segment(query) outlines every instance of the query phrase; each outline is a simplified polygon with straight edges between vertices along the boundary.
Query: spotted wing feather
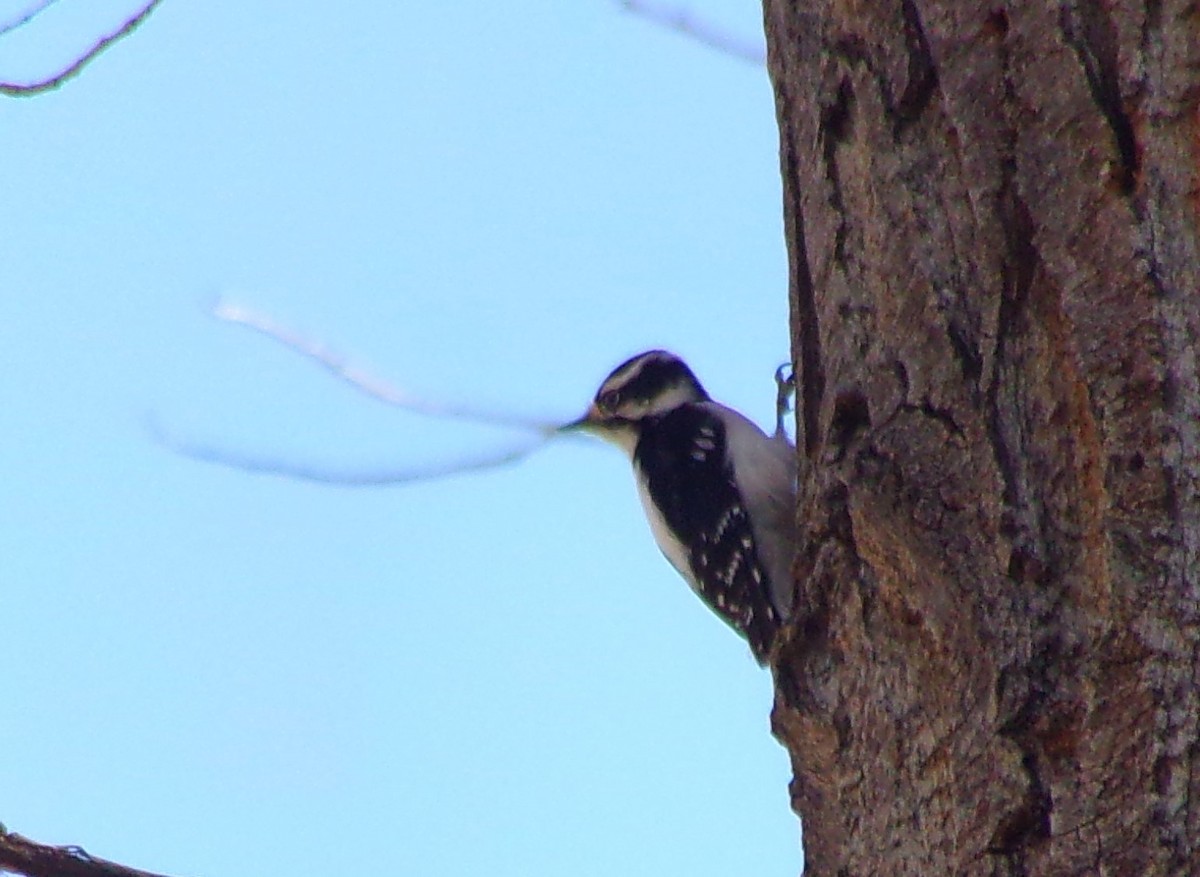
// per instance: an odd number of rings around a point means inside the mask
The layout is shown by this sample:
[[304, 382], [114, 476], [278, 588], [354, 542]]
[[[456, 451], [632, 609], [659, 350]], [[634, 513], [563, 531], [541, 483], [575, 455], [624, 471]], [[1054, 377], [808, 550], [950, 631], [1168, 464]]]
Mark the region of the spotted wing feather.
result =
[[[647, 481], [648, 492], [653, 495], [666, 528], [654, 527], [660, 547], [678, 568], [682, 559], [688, 568], [680, 570], [709, 608], [747, 639], [755, 656], [764, 661], [780, 625], [780, 614], [772, 603], [770, 586], [743, 497], [739, 492], [727, 454], [725, 427], [719, 417], [701, 405], [689, 404], [675, 408], [653, 422], [645, 422], [633, 459]], [[662, 529], [678, 535], [676, 539], [663, 535]]]

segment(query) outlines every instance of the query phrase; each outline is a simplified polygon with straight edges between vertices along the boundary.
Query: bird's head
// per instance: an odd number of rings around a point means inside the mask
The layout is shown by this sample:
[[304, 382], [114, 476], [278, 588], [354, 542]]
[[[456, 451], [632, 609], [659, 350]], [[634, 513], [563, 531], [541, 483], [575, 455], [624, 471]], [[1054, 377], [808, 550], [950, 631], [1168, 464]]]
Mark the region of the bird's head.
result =
[[636, 440], [641, 421], [663, 415], [683, 404], [708, 400], [708, 395], [691, 370], [678, 356], [662, 350], [652, 350], [634, 356], [615, 368], [602, 383], [585, 415], [565, 428], [586, 431], [631, 450]]

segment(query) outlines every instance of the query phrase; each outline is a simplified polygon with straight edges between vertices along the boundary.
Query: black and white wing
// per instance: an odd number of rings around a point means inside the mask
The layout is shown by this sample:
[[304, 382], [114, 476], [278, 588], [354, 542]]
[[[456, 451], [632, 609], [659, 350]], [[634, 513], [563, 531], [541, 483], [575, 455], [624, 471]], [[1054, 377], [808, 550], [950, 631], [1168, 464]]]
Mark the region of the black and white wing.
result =
[[671, 410], [653, 423], [645, 423], [633, 459], [643, 482], [642, 499], [657, 542], [666, 556], [713, 611], [747, 640], [757, 660], [765, 660], [784, 614], [774, 603], [768, 573], [746, 502], [739, 489], [729, 448], [727, 426], [714, 405], [688, 404]]

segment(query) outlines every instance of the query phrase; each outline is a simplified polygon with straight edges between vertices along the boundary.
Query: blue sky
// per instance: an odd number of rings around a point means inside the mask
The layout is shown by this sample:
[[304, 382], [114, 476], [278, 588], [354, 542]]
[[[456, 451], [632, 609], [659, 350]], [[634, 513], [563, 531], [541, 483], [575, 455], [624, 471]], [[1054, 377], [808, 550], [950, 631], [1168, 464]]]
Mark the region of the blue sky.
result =
[[[663, 345], [685, 356], [714, 395], [770, 423], [774, 367], [787, 357], [786, 281], [773, 102], [765, 70], [715, 53], [600, 0], [435, 4], [337, 4], [167, 0], [144, 27], [55, 94], [0, 103], [5, 181], [0, 206], [0, 402], [6, 414], [0, 449], [0, 582], [3, 600], [0, 820], [26, 835], [180, 877], [374, 872], [439, 875], [788, 875], [800, 870], [799, 829], [788, 807], [786, 754], [769, 735], [770, 681], [740, 641], [702, 607], [656, 551], [620, 453], [589, 441], [561, 441], [513, 467], [391, 489], [343, 490], [229, 471], [172, 456], [148, 440], [141, 426], [148, 410], [187, 434], [298, 460], [345, 466], [427, 465], [512, 440], [510, 432], [433, 421], [376, 405], [264, 339], [204, 317], [202, 302], [225, 293], [323, 339], [383, 376], [429, 396], [562, 419], [578, 414], [610, 367], [640, 349]], [[20, 81], [47, 74], [130, 12], [129, 3], [63, 0], [34, 24], [4, 39], [0, 78]], [[762, 30], [758, 4], [696, 0], [689, 8], [750, 39]]]

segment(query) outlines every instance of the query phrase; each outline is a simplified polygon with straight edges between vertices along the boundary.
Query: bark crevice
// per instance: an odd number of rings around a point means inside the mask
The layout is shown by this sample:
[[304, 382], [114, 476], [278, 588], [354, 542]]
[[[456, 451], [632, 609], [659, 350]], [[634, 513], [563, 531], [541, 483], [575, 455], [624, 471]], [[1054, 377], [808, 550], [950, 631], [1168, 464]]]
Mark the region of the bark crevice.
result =
[[1139, 151], [1131, 118], [1124, 109], [1118, 77], [1117, 38], [1115, 26], [1101, 3], [1085, 2], [1068, 2], [1061, 5], [1059, 26], [1064, 39], [1074, 52], [1083, 71], [1090, 91], [1111, 132], [1120, 170], [1114, 177], [1122, 194], [1132, 195], [1139, 170]]
[[892, 111], [894, 119], [893, 138], [899, 141], [906, 127], [918, 118], [934, 98], [938, 87], [937, 66], [930, 47], [918, 7], [914, 0], [900, 0], [904, 24], [904, 32], [908, 61], [905, 86]]

